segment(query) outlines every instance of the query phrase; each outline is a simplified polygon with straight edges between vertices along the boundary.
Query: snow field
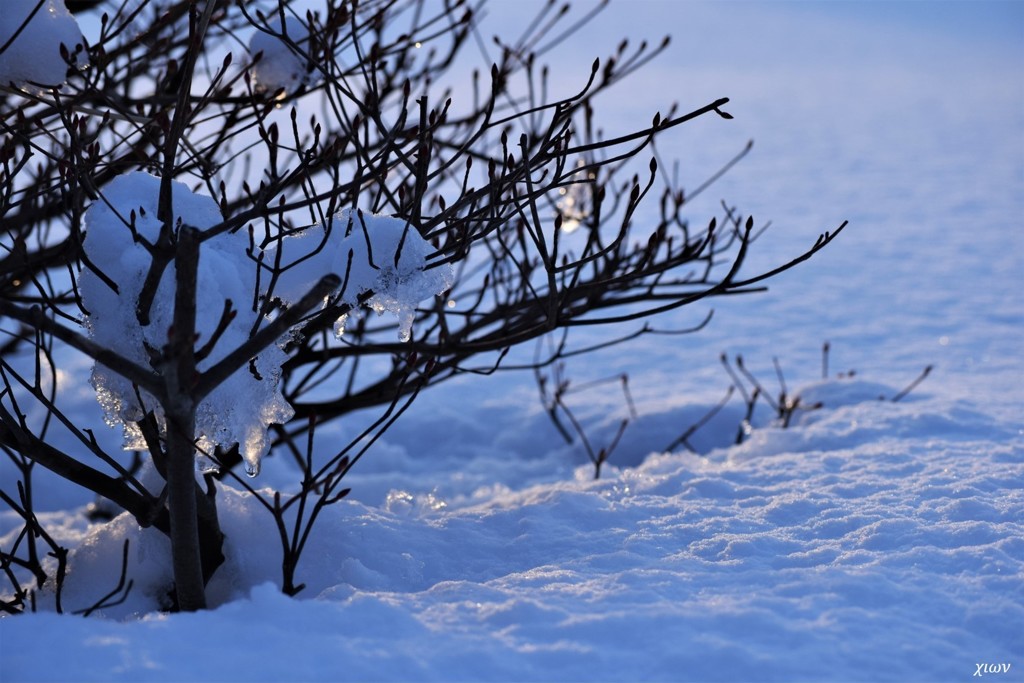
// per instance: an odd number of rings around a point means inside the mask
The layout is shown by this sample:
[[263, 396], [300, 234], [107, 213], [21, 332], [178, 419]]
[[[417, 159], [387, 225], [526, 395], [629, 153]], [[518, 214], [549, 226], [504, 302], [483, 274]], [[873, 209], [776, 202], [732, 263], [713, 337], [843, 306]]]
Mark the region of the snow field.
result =
[[[114, 668], [110, 680], [172, 680], [190, 672], [206, 680], [270, 680], [283, 675], [304, 680], [593, 680], [608, 672], [629, 680], [873, 680], [884, 679], [945, 680], [974, 672], [967, 651], [980, 661], [1012, 661], [1023, 644], [1024, 607], [1016, 600], [1024, 573], [1024, 444], [1018, 434], [994, 449], [979, 434], [999, 434], [1003, 427], [979, 413], [929, 398], [902, 404], [860, 401], [821, 410], [809, 424], [759, 430], [742, 446], [708, 454], [653, 455], [641, 465], [596, 482], [585, 478], [504, 491], [482, 491], [448, 499], [394, 490], [381, 507], [346, 501], [320, 523], [298, 574], [308, 587], [295, 602], [275, 589], [277, 552], [268, 515], [235, 490], [221, 490], [220, 508], [231, 558], [210, 587], [220, 607], [203, 615], [143, 616], [141, 621], [60, 621], [64, 637], [90, 646], [91, 656], [72, 670], [77, 680], [94, 680]], [[166, 584], [166, 540], [123, 519], [82, 539], [64, 603], [84, 602], [118, 572], [115, 549], [124, 537], [132, 538], [131, 573], [141, 585], [125, 606], [104, 611], [112, 618], [152, 610], [153, 591]], [[227, 648], [219, 640], [192, 635], [224, 623], [245, 623], [246, 640], [275, 644], [274, 649]], [[33, 680], [33, 656], [8, 664], [19, 680]], [[171, 665], [177, 647], [186, 647], [200, 663], [192, 669]], [[9, 628], [3, 637], [15, 654], [26, 630]], [[832, 397], [851, 393], [837, 381]], [[53, 617], [33, 616], [40, 629]]]
[[[853, 221], [842, 242], [776, 282], [769, 293], [721, 305], [711, 326], [692, 338], [649, 338], [571, 368], [580, 381], [628, 370], [641, 410], [598, 482], [578, 448], [564, 445], [539, 409], [530, 381], [454, 382], [421, 399], [350, 475], [354, 493], [321, 519], [296, 576], [307, 588], [293, 601], [278, 591], [280, 551], [267, 513], [232, 487], [217, 493], [231, 559], [213, 581], [209, 613], [168, 615], [156, 611], [167, 583], [167, 540], [122, 518], [103, 528], [86, 525], [82, 492], [48, 487], [40, 519], [75, 553], [64, 599], [67, 610], [90, 606], [116, 583], [124, 539], [129, 539], [129, 574], [136, 582], [126, 602], [88, 620], [46, 613], [0, 620], [0, 679], [7, 681], [554, 680], [905, 681], [1021, 680], [1024, 669], [1024, 395], [1022, 391], [1024, 156], [1020, 43], [999, 40], [1021, 18], [1013, 4], [867, 5], [693, 5], [682, 21], [670, 2], [612, 15], [614, 44], [631, 18], [666, 13], [683, 46], [628, 99], [635, 108], [670, 89], [686, 100], [729, 94], [736, 146], [755, 136], [754, 154], [692, 208], [713, 212], [721, 196], [777, 224], [756, 251], [772, 263], [844, 217]], [[832, 339], [836, 370], [856, 367], [859, 379], [813, 383], [801, 395], [826, 403], [782, 431], [762, 418], [742, 446], [731, 446], [742, 409], [734, 402], [691, 440], [703, 455], [661, 450], [714, 404], [727, 383], [715, 359], [723, 349], [763, 366], [776, 353], [790, 377], [814, 375], [822, 340]], [[736, 147], [698, 127], [671, 152], [703, 171]], [[613, 429], [622, 400], [600, 390], [576, 399], [596, 437]], [[295, 479], [281, 458], [269, 458], [256, 484], [285, 487]], [[882, 403], [929, 363], [937, 370], [901, 403]], [[93, 396], [79, 396], [82, 420], [98, 422]], [[16, 520], [0, 514], [0, 544], [9, 545]], [[729, 29], [743, 40], [707, 41]], [[336, 427], [339, 441], [353, 433], [346, 422]], [[944, 27], [936, 18], [949, 11], [958, 19]]]

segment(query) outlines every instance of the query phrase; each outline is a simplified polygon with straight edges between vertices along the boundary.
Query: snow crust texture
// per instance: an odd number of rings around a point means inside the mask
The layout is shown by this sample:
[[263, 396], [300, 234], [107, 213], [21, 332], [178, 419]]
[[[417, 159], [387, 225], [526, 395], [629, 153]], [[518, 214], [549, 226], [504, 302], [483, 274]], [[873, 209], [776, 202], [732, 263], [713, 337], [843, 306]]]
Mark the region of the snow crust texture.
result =
[[68, 65], [61, 55], [60, 48], [62, 43], [81, 66], [87, 59], [81, 49], [84, 43], [83, 37], [77, 22], [67, 9], [62, 0], [45, 0], [40, 4], [39, 0], [4, 0], [0, 13], [0, 47], [7, 46], [0, 54], [0, 83], [6, 85], [13, 82], [18, 85], [29, 83], [45, 86], [53, 86], [64, 83]]

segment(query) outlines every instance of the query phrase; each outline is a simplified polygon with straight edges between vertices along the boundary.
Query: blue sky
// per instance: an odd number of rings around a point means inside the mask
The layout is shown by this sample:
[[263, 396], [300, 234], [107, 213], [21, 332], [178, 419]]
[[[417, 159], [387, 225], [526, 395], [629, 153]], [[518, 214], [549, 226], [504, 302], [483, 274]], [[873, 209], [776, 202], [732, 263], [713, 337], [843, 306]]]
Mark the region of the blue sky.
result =
[[1017, 0], [960, 2], [947, 0], [921, 0], [827, 1], [792, 0], [788, 2], [762, 3], [788, 6], [797, 11], [804, 11], [839, 19], [865, 20], [879, 22], [915, 33], [926, 32], [988, 43], [996, 43], [1015, 49], [1019, 58], [1024, 49], [1024, 4]]

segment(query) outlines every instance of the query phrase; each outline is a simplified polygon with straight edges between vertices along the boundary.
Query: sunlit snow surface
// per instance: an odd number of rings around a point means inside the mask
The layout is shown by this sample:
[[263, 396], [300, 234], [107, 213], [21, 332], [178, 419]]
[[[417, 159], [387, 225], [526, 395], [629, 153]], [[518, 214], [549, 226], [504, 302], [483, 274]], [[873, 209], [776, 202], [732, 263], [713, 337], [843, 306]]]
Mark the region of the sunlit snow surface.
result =
[[[582, 478], [514, 490], [497, 488], [440, 501], [426, 494], [392, 495], [382, 507], [345, 502], [321, 523], [302, 568], [308, 601], [290, 601], [274, 587], [277, 557], [268, 515], [234, 491], [221, 492], [221, 513], [232, 561], [210, 587], [215, 599], [232, 599], [209, 614], [150, 617], [127, 623], [33, 616], [27, 627], [4, 621], [5, 664], [20, 680], [503, 680], [874, 680], [913, 675], [914, 680], [956, 680], [973, 674], [975, 660], [1016, 661], [1021, 645], [1024, 482], [1020, 441], [1008, 427], [980, 413], [933, 398], [904, 404], [862, 402], [819, 412], [811, 423], [788, 431], [765, 429], [742, 448], [717, 450], [709, 456], [651, 456], [643, 464], [597, 482]], [[123, 520], [89, 538], [80, 551], [64, 604], [90, 603], [116, 569], [123, 535], [138, 544], [131, 563], [141, 591], [167, 580], [167, 544]], [[82, 659], [37, 661], [32, 640], [55, 631], [71, 647], [89, 648]], [[208, 634], [239, 628], [254, 647], [227, 648]], [[146, 607], [147, 596], [140, 594], [110, 616]]]
[[[316, 680], [709, 680], [972, 681], [979, 665], [1010, 664], [1001, 681], [1024, 676], [1024, 366], [1021, 362], [1024, 182], [1021, 45], [1001, 54], [995, 22], [975, 24], [979, 5], [964, 6], [952, 28], [932, 23], [929, 6], [833, 15], [794, 5], [740, 5], [749, 15], [692, 4], [693, 16], [675, 16], [675, 3], [649, 3], [650, 16], [623, 8], [609, 18], [609, 49], [624, 32], [657, 39], [673, 15], [685, 40], [629, 104], [730, 95], [735, 127], [698, 127], [667, 154], [709, 171], [752, 135], [755, 153], [693, 210], [711, 213], [722, 196], [776, 223], [758, 252], [772, 263], [848, 217], [853, 225], [831, 249], [780, 280], [767, 294], [720, 303], [710, 328], [688, 337], [652, 337], [568, 368], [579, 381], [627, 372], [641, 414], [596, 483], [579, 446], [564, 445], [539, 406], [529, 378], [497, 376], [445, 385], [413, 407], [352, 474], [353, 494], [320, 521], [297, 577], [308, 585], [296, 601], [279, 594], [279, 550], [270, 517], [234, 489], [218, 495], [230, 559], [209, 587], [214, 611], [170, 616], [151, 612], [168, 577], [166, 541], [124, 519], [88, 533], [77, 512], [41, 515], [65, 543], [78, 544], [65, 596], [67, 610], [89, 605], [114, 587], [123, 539], [131, 539], [132, 597], [102, 620], [38, 615], [0, 620], [0, 678], [6, 680], [243, 681]], [[767, 385], [775, 378], [770, 357], [778, 356], [791, 388], [824, 405], [782, 431], [763, 417], [742, 446], [730, 446], [743, 410], [735, 401], [691, 440], [704, 455], [659, 452], [716, 403], [728, 382], [716, 358], [722, 350], [740, 354]], [[613, 432], [625, 408], [612, 384], [571, 397], [595, 439]], [[832, 339], [832, 374], [854, 368], [857, 376], [820, 383], [820, 345]], [[899, 404], [877, 399], [895, 395], [929, 362], [937, 365], [931, 377]], [[262, 477], [282, 486], [295, 472], [271, 458]], [[702, 30], [720, 39], [705, 52], [691, 50]], [[622, 121], [650, 120], [617, 103]], [[658, 325], [686, 327], [704, 311]], [[66, 507], [89, 501], [68, 493]]]

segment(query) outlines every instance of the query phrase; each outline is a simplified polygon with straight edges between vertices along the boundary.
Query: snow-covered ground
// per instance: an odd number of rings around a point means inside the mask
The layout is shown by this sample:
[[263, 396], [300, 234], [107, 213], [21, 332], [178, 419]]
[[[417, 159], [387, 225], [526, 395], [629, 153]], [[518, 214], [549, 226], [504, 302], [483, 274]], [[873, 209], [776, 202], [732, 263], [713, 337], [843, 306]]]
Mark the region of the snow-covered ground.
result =
[[[80, 512], [88, 497], [54, 486], [41, 520], [76, 548], [64, 598], [66, 609], [88, 606], [114, 586], [123, 539], [131, 538], [130, 571], [136, 585], [126, 603], [90, 619], [42, 613], [0, 620], [1, 681], [610, 680], [1024, 680], [1024, 80], [1024, 6], [1016, 3], [743, 3], [621, 2], [568, 49], [549, 56], [568, 80], [622, 37], [676, 38], [668, 55], [639, 75], [630, 96], [605, 103], [613, 127], [646, 120], [672, 97], [686, 107], [728, 95], [734, 122], [697, 122], [659, 150], [693, 186], [754, 137], [752, 155], [692, 205], [693, 216], [712, 215], [722, 197], [774, 225], [752, 253], [753, 265], [779, 262], [847, 218], [852, 224], [833, 247], [775, 281], [768, 293], [720, 302], [710, 327], [694, 336], [654, 336], [570, 364], [565, 371], [577, 384], [627, 373], [638, 414], [597, 482], [580, 444], [565, 445], [542, 411], [531, 376], [504, 375], [459, 380], [425, 395], [350, 475], [353, 493], [320, 521], [298, 572], [306, 589], [294, 600], [278, 592], [280, 552], [270, 517], [242, 493], [225, 488], [219, 498], [229, 558], [209, 589], [216, 608], [199, 614], [158, 614], [152, 594], [169, 572], [166, 540], [123, 520], [90, 530]], [[803, 404], [824, 403], [781, 430], [761, 412], [743, 445], [731, 447], [743, 410], [737, 398], [689, 440], [700, 454], [663, 449], [718, 402], [730, 382], [717, 357], [740, 353], [765, 386], [777, 388], [772, 361], [777, 356], [791, 391], [802, 388]], [[628, 409], [618, 383], [608, 381], [569, 395], [595, 442], [610, 437]], [[899, 403], [877, 399], [893, 396], [932, 363], [930, 377]], [[707, 313], [686, 309], [658, 326], [687, 327]], [[81, 391], [82, 417], [100, 422], [95, 398]], [[821, 382], [821, 343], [831, 340], [830, 380]], [[271, 458], [260, 477], [272, 484], [287, 465]], [[496, 4], [497, 25], [514, 22], [514, 3]], [[4, 535], [14, 523], [0, 515]]]

